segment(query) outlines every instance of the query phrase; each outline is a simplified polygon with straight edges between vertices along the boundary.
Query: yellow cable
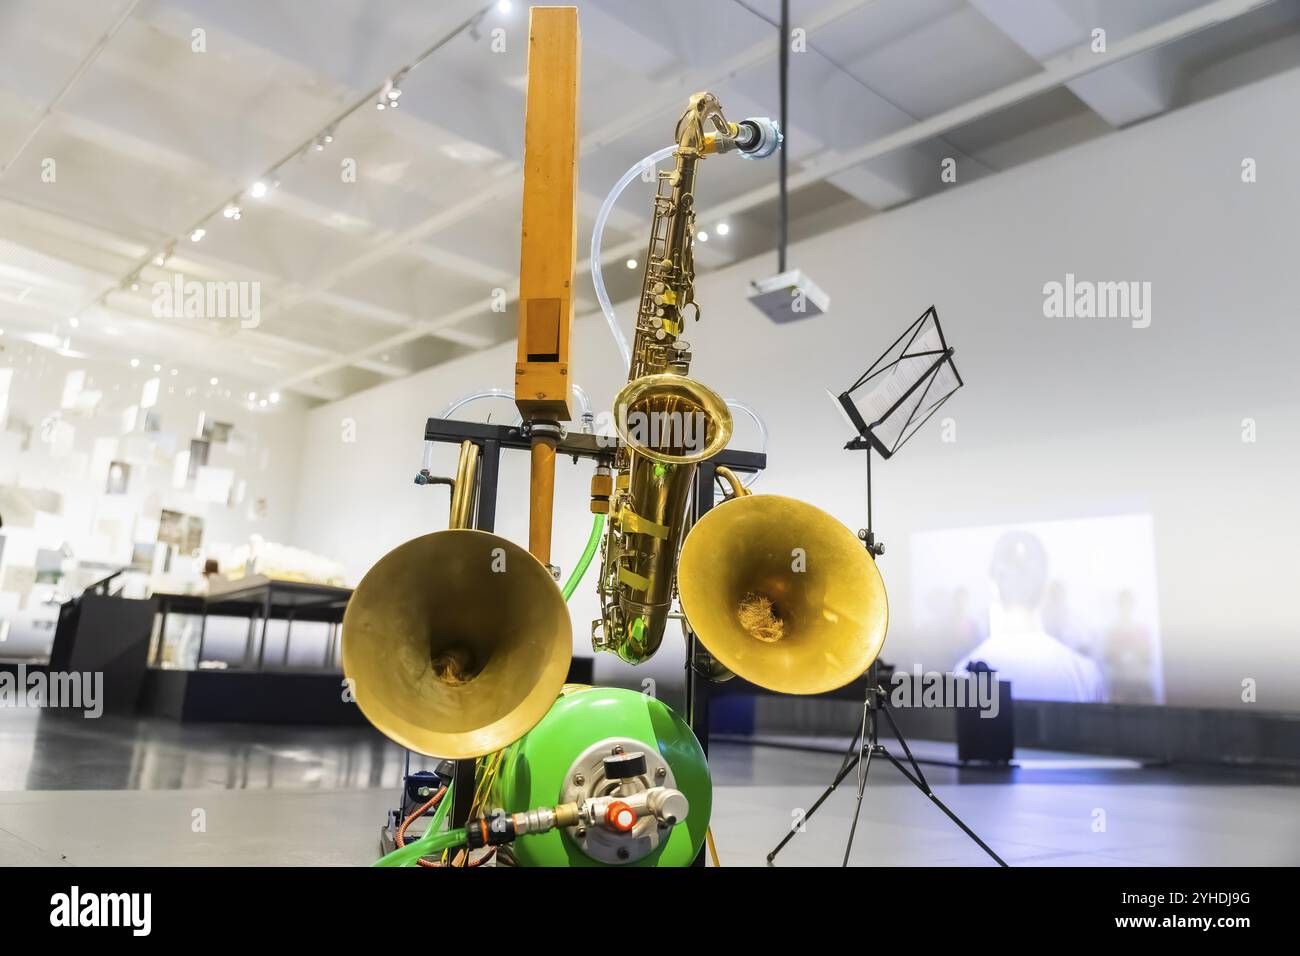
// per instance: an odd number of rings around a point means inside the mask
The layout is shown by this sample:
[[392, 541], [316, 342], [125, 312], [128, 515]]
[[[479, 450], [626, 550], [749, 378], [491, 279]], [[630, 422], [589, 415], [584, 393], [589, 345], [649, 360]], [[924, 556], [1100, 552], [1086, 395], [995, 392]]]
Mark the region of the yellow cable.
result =
[[715, 842], [712, 834], [711, 827], [706, 830], [706, 840], [714, 868], [721, 866]]

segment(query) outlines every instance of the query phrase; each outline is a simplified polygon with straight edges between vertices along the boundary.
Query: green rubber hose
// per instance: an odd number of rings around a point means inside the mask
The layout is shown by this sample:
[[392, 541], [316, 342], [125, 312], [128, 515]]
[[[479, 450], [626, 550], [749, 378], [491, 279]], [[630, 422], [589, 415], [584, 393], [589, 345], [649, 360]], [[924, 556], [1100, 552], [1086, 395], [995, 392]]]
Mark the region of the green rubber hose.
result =
[[566, 601], [571, 597], [584, 576], [599, 545], [606, 515], [597, 513], [594, 517], [592, 529], [585, 549], [579, 561], [562, 590], [563, 596]]
[[389, 853], [372, 865], [379, 867], [406, 867], [415, 866], [419, 858], [432, 855], [465, 842], [464, 828], [438, 833], [452, 804], [453, 787], [449, 785], [438, 806], [428, 827], [420, 838]]

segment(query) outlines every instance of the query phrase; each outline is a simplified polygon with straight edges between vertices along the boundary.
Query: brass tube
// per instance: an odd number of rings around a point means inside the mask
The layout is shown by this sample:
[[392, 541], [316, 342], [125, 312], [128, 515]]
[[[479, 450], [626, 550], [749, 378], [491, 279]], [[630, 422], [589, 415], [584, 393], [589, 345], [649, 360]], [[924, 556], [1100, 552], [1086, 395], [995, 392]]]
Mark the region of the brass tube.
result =
[[457, 469], [451, 496], [449, 520], [449, 529], [463, 529], [471, 527], [473, 517], [477, 483], [477, 475], [480, 452], [478, 446], [469, 441], [464, 441], [461, 446]]
[[555, 459], [556, 441], [553, 437], [534, 435], [531, 448], [529, 533], [529, 552], [544, 565], [550, 566], [555, 476]]
[[732, 492], [730, 497], [735, 498], [743, 497], [751, 493], [743, 484], [736, 474], [726, 466], [718, 465], [715, 470], [715, 474], [730, 485]]

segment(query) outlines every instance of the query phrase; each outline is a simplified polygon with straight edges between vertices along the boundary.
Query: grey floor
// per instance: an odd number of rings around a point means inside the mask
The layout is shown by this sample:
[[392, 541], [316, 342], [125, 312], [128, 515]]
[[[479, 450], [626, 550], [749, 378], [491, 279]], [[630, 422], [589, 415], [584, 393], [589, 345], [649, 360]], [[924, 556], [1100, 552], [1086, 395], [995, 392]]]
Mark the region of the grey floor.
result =
[[[35, 711], [0, 709], [0, 865], [365, 865], [375, 857], [377, 835], [402, 773], [402, 753], [371, 730], [200, 725], [106, 717], [97, 720]], [[1012, 865], [1300, 865], [1300, 781], [1290, 775], [1141, 766], [1135, 763], [1036, 752], [1021, 755], [1023, 767], [1006, 770], [966, 769], [927, 763], [922, 768], [937, 794]], [[715, 783], [714, 833], [723, 865], [763, 865], [766, 853], [810, 805], [841, 764], [838, 754], [721, 742], [710, 754]], [[871, 767], [853, 858], [856, 865], [987, 865], [990, 861], [932, 804], [884, 762]], [[852, 775], [777, 858], [780, 865], [839, 865], [854, 803]], [[950, 760], [948, 745], [916, 742], [919, 757]]]

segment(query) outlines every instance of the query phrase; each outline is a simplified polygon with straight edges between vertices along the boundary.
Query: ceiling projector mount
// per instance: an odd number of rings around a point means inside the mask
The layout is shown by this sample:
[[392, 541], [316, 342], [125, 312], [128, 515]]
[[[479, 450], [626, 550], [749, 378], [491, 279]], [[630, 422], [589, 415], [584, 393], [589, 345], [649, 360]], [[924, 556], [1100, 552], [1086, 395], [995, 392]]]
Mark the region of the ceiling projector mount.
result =
[[[799, 269], [787, 270], [788, 218], [788, 142], [778, 153], [779, 169], [779, 204], [778, 267], [776, 275], [751, 282], [748, 300], [773, 322], [783, 323], [820, 315], [829, 310], [829, 296]], [[789, 133], [788, 114], [789, 62], [789, 0], [782, 0], [779, 31], [779, 94], [780, 108], [779, 126], [783, 140]]]

